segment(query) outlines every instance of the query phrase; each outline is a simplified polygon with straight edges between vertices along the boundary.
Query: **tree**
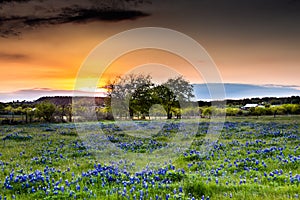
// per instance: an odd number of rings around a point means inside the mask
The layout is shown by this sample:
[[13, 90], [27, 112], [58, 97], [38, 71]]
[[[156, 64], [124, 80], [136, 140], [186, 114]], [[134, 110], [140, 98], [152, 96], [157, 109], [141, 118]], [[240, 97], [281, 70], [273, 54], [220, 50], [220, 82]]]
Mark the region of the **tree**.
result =
[[4, 109], [5, 108], [4, 104], [0, 102], [0, 111], [1, 113]]
[[285, 114], [292, 114], [292, 110], [294, 105], [292, 104], [283, 104], [282, 106], [285, 110]]
[[96, 109], [97, 118], [98, 120], [102, 119], [111, 120], [113, 119], [113, 117], [111, 113], [110, 107], [100, 107]]
[[276, 115], [281, 115], [285, 114], [285, 108], [284, 110], [283, 106], [279, 105], [281, 106], [275, 106], [271, 107], [271, 110], [275, 119]]
[[257, 116], [257, 117], [263, 115], [267, 114], [266, 113], [266, 111], [264, 107], [258, 107], [260, 106], [256, 107], [255, 106], [254, 113], [253, 114]]
[[17, 115], [21, 114], [21, 118], [23, 122], [24, 121], [23, 114], [25, 113], [23, 108], [20, 106], [14, 109], [14, 110]]
[[189, 118], [194, 117], [192, 118], [199, 116], [199, 107], [189, 106], [182, 110], [182, 113], [183, 115], [188, 117]]
[[69, 122], [72, 122], [72, 117], [73, 113], [72, 109], [72, 105], [67, 105], [65, 108], [66, 116], [67, 114]]
[[164, 86], [165, 85], [159, 85], [154, 88], [153, 89], [153, 102], [155, 102], [157, 104], [161, 104], [164, 108], [166, 112], [167, 116], [167, 119], [171, 119], [173, 115], [171, 114], [173, 114], [172, 110], [175, 108], [179, 108], [180, 103], [179, 102], [176, 98], [175, 94], [169, 88]]
[[84, 120], [91, 121], [96, 120], [96, 116], [95, 115], [96, 111], [96, 107], [95, 102], [88, 97], [78, 97], [77, 96], [76, 101], [73, 101], [72, 108], [68, 108], [69, 110], [69, 118], [72, 118], [72, 116], [77, 116], [75, 117], [79, 120]]
[[60, 122], [65, 122], [64, 116], [65, 118], [66, 114], [66, 105], [60, 105], [58, 106], [57, 106], [55, 111], [55, 115], [60, 117]]
[[165, 116], [166, 116], [166, 112], [164, 108], [161, 104], [154, 104], [154, 106], [153, 104], [149, 110], [149, 118], [150, 120], [150, 116], [155, 118], [156, 120], [158, 116], [160, 119]]
[[229, 107], [225, 109], [226, 111], [226, 115], [229, 116], [237, 116], [239, 114], [240, 110], [239, 108], [238, 108]]
[[206, 117], [210, 118], [212, 114], [212, 107], [211, 106], [209, 107], [205, 107], [202, 112], [202, 116], [205, 117]]
[[62, 104], [64, 105], [60, 105], [56, 107], [55, 115], [59, 116], [60, 117], [60, 121], [63, 122], [68, 122], [66, 121], [72, 122], [72, 105], [68, 104]]
[[149, 111], [154, 102], [153, 101], [153, 92], [152, 87], [154, 84], [150, 82], [151, 83], [145, 83], [145, 84], [138, 87], [132, 95], [130, 100], [129, 105], [130, 110], [131, 110], [138, 115], [138, 119], [139, 118], [140, 114], [142, 119], [145, 119], [146, 116], [149, 116]]
[[[140, 109], [144, 109], [145, 106], [137, 107], [145, 102], [147, 98], [145, 97], [147, 89], [151, 87], [153, 84], [151, 80], [152, 79], [150, 75], [136, 74], [130, 74], [123, 77], [118, 77], [113, 83], [109, 83], [106, 88], [108, 89], [108, 94], [111, 100], [109, 105], [116, 116], [123, 117], [124, 115], [126, 119], [129, 113], [130, 118], [133, 118], [134, 112]], [[141, 92], [140, 95], [137, 91]]]
[[[180, 103], [189, 102], [194, 95], [193, 94], [193, 85], [189, 84], [189, 82], [185, 80], [182, 76], [178, 76], [178, 77], [168, 79], [165, 83], [162, 84], [162, 87], [158, 88], [158, 91], [162, 89], [163, 93], [163, 95], [166, 101], [163, 104], [166, 110], [167, 114], [167, 118], [170, 119], [172, 118], [172, 114], [180, 108]], [[177, 117], [178, 119], [181, 115], [181, 114], [177, 112]]]
[[25, 117], [26, 123], [29, 123], [27, 122], [31, 123], [35, 112], [35, 108], [27, 107], [25, 109], [24, 107]]
[[37, 117], [42, 118], [46, 121], [49, 122], [51, 122], [53, 118], [53, 113], [55, 112], [56, 108], [56, 106], [52, 103], [48, 101], [45, 101], [41, 103], [36, 106], [36, 113]]
[[170, 119], [172, 118], [173, 114], [177, 116], [177, 118], [181, 118], [181, 103], [187, 103], [194, 95], [192, 94], [193, 90], [193, 86], [187, 81], [181, 76], [167, 80], [167, 82], [161, 85], [156, 85], [151, 81], [152, 77], [150, 75], [134, 74], [130, 74], [119, 78], [112, 83], [107, 85], [109, 91], [108, 93], [111, 99], [110, 105], [115, 116], [123, 117], [125, 113], [125, 119], [129, 115], [131, 119], [135, 115], [145, 120], [145, 116], [149, 116], [149, 111], [152, 105], [159, 104], [163, 106], [167, 114], [167, 118]]
[[11, 114], [11, 120], [14, 121], [14, 116], [15, 108], [10, 105], [6, 107], [3, 109], [7, 112], [9, 113], [7, 114]]
[[298, 104], [293, 104], [292, 113], [293, 114], [300, 114], [300, 105]]
[[191, 85], [188, 81], [183, 78], [183, 76], [179, 76], [177, 77], [168, 79], [163, 85], [164, 86], [168, 88], [174, 93], [176, 100], [183, 101], [189, 101], [194, 97], [193, 92], [193, 85]]

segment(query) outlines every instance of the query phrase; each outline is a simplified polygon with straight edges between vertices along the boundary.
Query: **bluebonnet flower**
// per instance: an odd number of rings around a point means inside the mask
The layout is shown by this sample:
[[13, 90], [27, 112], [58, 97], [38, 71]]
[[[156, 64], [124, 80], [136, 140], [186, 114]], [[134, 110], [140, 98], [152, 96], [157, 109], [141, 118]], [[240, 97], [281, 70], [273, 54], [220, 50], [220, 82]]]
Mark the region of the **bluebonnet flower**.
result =
[[78, 183], [76, 186], [76, 190], [79, 191], [80, 191], [80, 185]]
[[182, 187], [179, 187], [179, 192], [182, 193], [183, 191]]

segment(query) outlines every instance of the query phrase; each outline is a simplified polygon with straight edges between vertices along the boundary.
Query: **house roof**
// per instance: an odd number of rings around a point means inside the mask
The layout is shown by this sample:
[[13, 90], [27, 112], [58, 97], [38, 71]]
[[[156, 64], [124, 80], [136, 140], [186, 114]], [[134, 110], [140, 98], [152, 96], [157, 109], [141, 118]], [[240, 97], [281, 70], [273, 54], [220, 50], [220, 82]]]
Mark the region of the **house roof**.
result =
[[247, 108], [256, 107], [259, 105], [257, 104], [245, 104], [247, 105], [243, 106], [243, 108]]

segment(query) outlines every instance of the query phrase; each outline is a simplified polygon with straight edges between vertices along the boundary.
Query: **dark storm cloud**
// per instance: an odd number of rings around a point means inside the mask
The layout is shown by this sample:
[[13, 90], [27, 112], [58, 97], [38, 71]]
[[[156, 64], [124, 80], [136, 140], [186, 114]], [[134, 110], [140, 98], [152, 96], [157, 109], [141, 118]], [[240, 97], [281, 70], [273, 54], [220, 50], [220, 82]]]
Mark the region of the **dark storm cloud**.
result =
[[24, 54], [13, 54], [0, 52], [0, 60], [15, 60], [13, 61], [18, 60], [25, 60], [29, 59], [29, 56], [28, 56]]
[[1, 5], [2, 4], [5, 3], [18, 2], [18, 3], [23, 2], [27, 2], [31, 0], [0, 0]]
[[[173, 27], [183, 28], [178, 30], [186, 30], [188, 26], [197, 35], [200, 33], [207, 33], [218, 40], [244, 43], [268, 43], [270, 40], [272, 44], [279, 43], [288, 44], [288, 48], [295, 48], [299, 49], [300, 35], [300, 0], [203, 0], [175, 1], [177, 2], [181, 2], [180, 6], [172, 3], [172, 0], [164, 0], [166, 1], [155, 0], [153, 4], [159, 5], [160, 2], [168, 2], [164, 4], [164, 12], [172, 11], [173, 20], [169, 19], [172, 25], [176, 23]], [[158, 11], [153, 11], [153, 18], [156, 13], [162, 14]]]
[[[225, 20], [234, 18], [237, 20], [249, 19], [247, 20], [249, 21], [253, 20], [255, 23], [259, 24], [264, 21], [271, 19], [285, 18], [286, 19], [292, 20], [299, 17], [300, 1], [298, 0], [250, 0], [252, 1], [246, 0], [225, 0], [227, 1], [219, 0], [211, 0], [210, 3], [205, 4], [205, 0], [203, 0], [203, 9], [207, 9], [211, 14], [211, 16], [222, 18]], [[199, 7], [200, 8], [201, 1], [200, 0]], [[265, 16], [267, 18], [261, 18]]]
[[148, 16], [149, 14], [136, 10], [136, 5], [145, 1], [130, 0], [114, 1], [102, 0], [98, 1], [92, 0], [88, 1], [80, 0], [71, 1], [45, 0], [6, 0], [4, 1], [0, 1], [0, 36], [5, 37], [21, 35], [20, 34], [25, 30], [41, 26], [69, 23], [86, 23], [92, 21], [117, 21], [131, 19], [135, 19], [141, 17]]

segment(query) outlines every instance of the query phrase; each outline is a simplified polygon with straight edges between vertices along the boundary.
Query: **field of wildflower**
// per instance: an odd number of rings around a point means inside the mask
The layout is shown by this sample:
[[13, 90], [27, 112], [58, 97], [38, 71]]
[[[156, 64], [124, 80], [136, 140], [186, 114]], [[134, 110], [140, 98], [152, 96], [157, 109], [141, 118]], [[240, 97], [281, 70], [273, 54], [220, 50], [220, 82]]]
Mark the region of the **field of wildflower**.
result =
[[[190, 199], [260, 199], [268, 200], [279, 199], [299, 199], [300, 191], [300, 118], [296, 116], [264, 117], [227, 118], [221, 133], [216, 141], [209, 141], [206, 136], [211, 120], [201, 118], [199, 124], [192, 120], [155, 121], [156, 128], [161, 123], [160, 130], [147, 137], [139, 137], [144, 131], [126, 125], [126, 121], [122, 122], [122, 127], [113, 122], [94, 122], [81, 124], [87, 135], [93, 142], [104, 141], [108, 144], [112, 144], [126, 155], [138, 155], [142, 158], [156, 151], [162, 152], [172, 144], [174, 135], [181, 130], [187, 129], [184, 134], [194, 137], [191, 145], [175, 158], [164, 160], [158, 160], [159, 165], [152, 165], [146, 162], [137, 164], [138, 159], [133, 159], [129, 156], [121, 157], [111, 155], [112, 152], [105, 151], [105, 147], [96, 150], [79, 135], [75, 124], [70, 123], [60, 124], [39, 124], [8, 126], [0, 126], [0, 199], [113, 199], [151, 199], [155, 200]], [[151, 132], [150, 122], [144, 121], [135, 121], [141, 126], [148, 127], [147, 132]], [[204, 152], [201, 146], [209, 142], [211, 147]], [[196, 131], [191, 131], [187, 128], [197, 126]], [[98, 134], [97, 128], [102, 130], [103, 134]]]

